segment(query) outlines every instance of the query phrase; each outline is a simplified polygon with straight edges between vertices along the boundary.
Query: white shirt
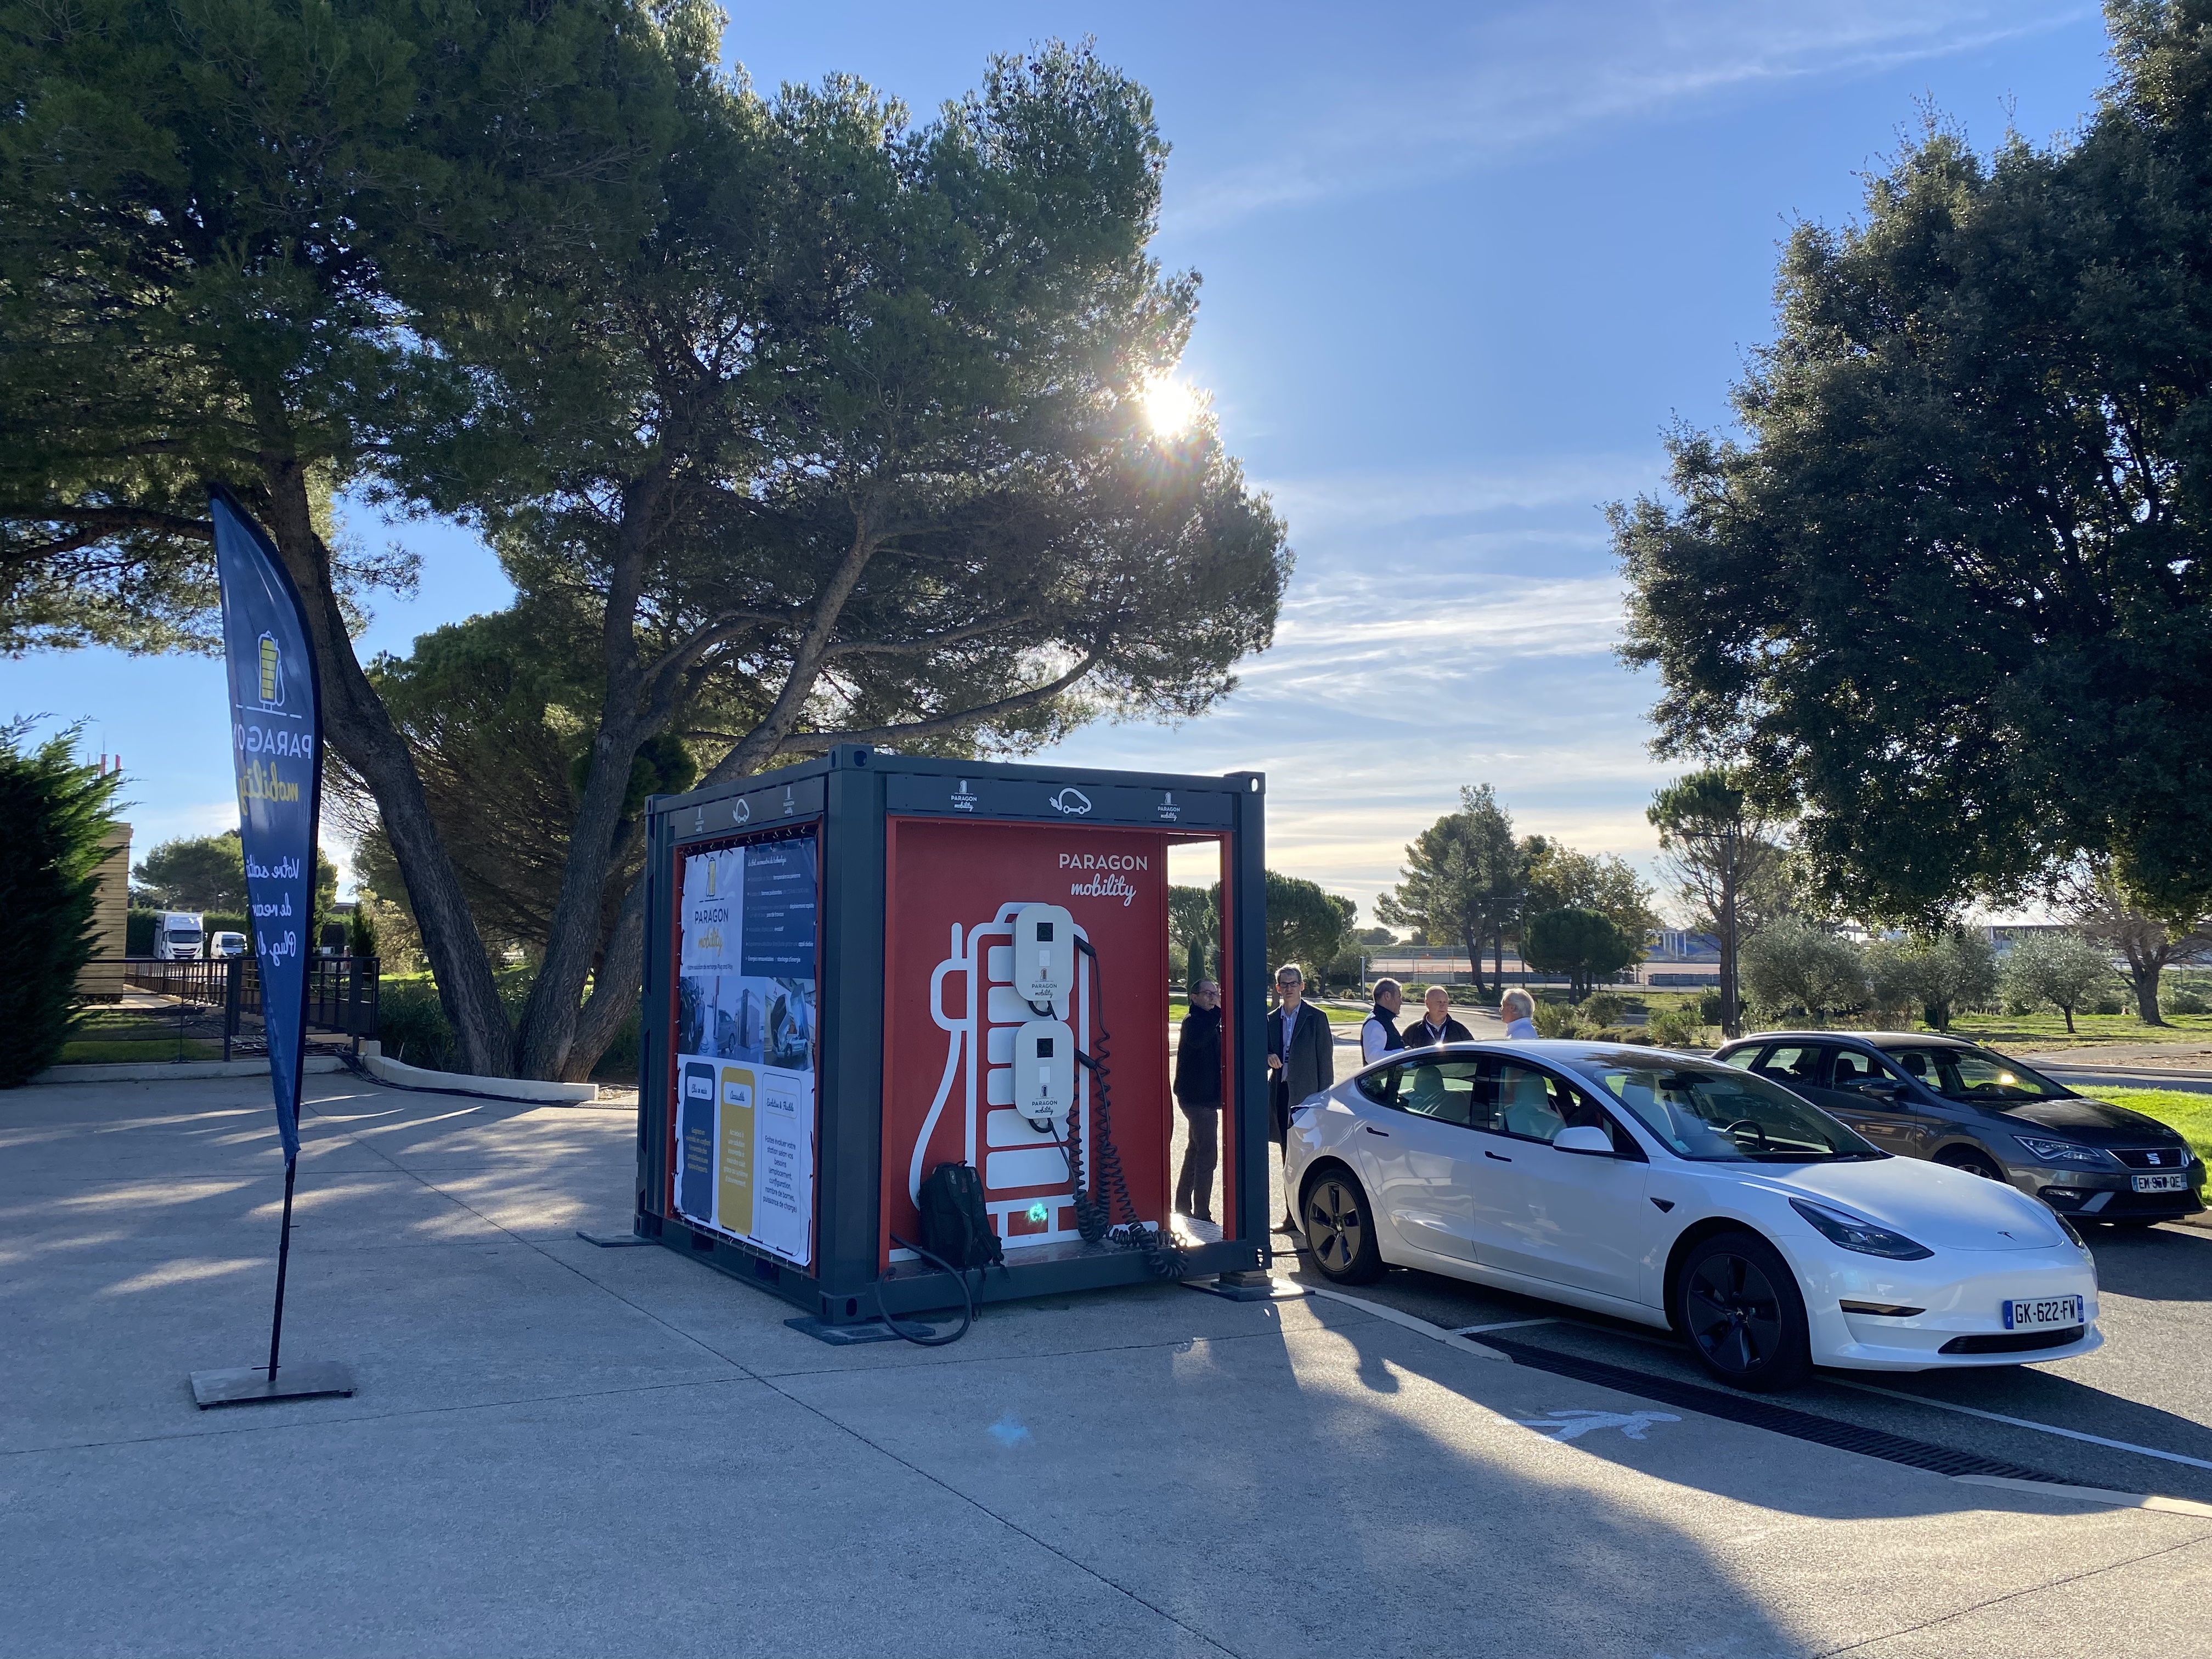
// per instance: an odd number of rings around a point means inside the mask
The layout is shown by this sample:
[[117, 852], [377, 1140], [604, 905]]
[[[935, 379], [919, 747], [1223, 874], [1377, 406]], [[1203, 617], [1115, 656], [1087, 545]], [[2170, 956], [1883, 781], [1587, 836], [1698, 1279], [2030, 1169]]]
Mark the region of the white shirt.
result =
[[1361, 1041], [1364, 1063], [1373, 1063], [1389, 1051], [1389, 1032], [1380, 1019], [1370, 1016], [1363, 1025]]
[[1279, 1009], [1279, 1036], [1274, 1052], [1283, 1060], [1286, 1070], [1291, 1037], [1296, 1024], [1296, 1010], [1288, 1006]]
[[1506, 1025], [1504, 1035], [1510, 1039], [1536, 1039], [1540, 1036], [1532, 1021], [1525, 1018], [1511, 1021]]

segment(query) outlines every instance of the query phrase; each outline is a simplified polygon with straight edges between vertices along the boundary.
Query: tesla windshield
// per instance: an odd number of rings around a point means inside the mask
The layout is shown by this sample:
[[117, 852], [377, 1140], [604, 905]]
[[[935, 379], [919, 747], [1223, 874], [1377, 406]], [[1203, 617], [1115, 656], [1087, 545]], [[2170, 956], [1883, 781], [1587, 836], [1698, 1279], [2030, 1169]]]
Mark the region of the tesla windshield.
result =
[[1606, 1063], [1594, 1059], [1576, 1067], [1600, 1084], [1676, 1154], [1692, 1160], [1798, 1162], [1885, 1157], [1842, 1122], [1762, 1079], [1721, 1067]]
[[1884, 1051], [1892, 1061], [1923, 1086], [1948, 1100], [1998, 1105], [2070, 1097], [2071, 1091], [2021, 1065], [1990, 1051], [1976, 1048], [1928, 1046], [1887, 1048]]

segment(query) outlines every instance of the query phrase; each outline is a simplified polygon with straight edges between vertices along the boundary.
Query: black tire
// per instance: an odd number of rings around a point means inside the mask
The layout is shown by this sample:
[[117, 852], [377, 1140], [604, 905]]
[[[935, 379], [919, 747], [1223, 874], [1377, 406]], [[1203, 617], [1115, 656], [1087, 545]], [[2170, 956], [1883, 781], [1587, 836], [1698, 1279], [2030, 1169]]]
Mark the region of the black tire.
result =
[[1938, 1156], [1935, 1161], [1942, 1165], [1985, 1179], [2002, 1182], [2006, 1178], [2002, 1171], [1984, 1155], [1972, 1151], [1958, 1150], [1946, 1152]]
[[1366, 1284], [1380, 1277], [1384, 1270], [1365, 1194], [1352, 1172], [1340, 1165], [1328, 1165], [1316, 1172], [1306, 1182], [1300, 1206], [1301, 1227], [1319, 1271], [1333, 1282], [1348, 1285]]
[[1811, 1370], [1808, 1325], [1801, 1294], [1788, 1265], [1769, 1243], [1749, 1232], [1729, 1232], [1702, 1240], [1681, 1261], [1672, 1294], [1679, 1328], [1704, 1368], [1717, 1379], [1733, 1387], [1759, 1392], [1783, 1391], [1803, 1382]]

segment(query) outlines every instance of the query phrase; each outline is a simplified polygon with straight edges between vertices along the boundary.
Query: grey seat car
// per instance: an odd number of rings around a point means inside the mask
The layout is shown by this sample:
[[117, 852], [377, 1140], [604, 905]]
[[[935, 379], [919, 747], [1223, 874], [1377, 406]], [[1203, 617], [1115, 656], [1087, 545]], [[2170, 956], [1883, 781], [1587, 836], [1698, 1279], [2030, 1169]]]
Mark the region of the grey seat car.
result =
[[1782, 1031], [1749, 1036], [1723, 1046], [1714, 1058], [1774, 1081], [1851, 1125], [1876, 1146], [1899, 1155], [1931, 1160], [2012, 1184], [2072, 1218], [2118, 1225], [2147, 1225], [2202, 1211], [2206, 1169], [2178, 1131], [2139, 1113], [2082, 1096], [1992, 1050], [1949, 1037], [1917, 1034]]

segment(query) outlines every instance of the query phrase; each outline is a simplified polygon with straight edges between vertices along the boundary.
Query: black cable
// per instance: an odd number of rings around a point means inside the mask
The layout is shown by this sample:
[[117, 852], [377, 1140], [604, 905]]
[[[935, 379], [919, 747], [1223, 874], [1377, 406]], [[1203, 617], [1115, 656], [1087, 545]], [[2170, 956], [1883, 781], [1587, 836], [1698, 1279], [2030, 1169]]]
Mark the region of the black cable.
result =
[[880, 1321], [902, 1339], [918, 1346], [946, 1346], [959, 1340], [972, 1326], [976, 1314], [965, 1269], [955, 1269], [948, 1262], [920, 1246], [894, 1235], [890, 1235], [892, 1242], [949, 1273], [952, 1273], [960, 1285], [964, 1311], [959, 1328], [947, 1335], [920, 1335], [890, 1316], [884, 1304], [881, 1276], [875, 1282], [873, 1288]]
[[[1077, 1054], [1077, 1059], [1092, 1073], [1098, 1091], [1096, 1115], [1097, 1176], [1103, 1199], [1091, 1201], [1085, 1183], [1078, 1182], [1075, 1198], [1079, 1230], [1088, 1243], [1098, 1243], [1112, 1228], [1114, 1208], [1120, 1208], [1127, 1247], [1144, 1253], [1149, 1270], [1162, 1279], [1180, 1279], [1186, 1271], [1181, 1246], [1164, 1227], [1144, 1223], [1138, 1215], [1128, 1190], [1118, 1150], [1112, 1138], [1110, 1091], [1107, 1055], [1110, 1036], [1103, 1020], [1102, 964], [1094, 946], [1079, 936], [1074, 946], [1092, 959], [1091, 982], [1095, 1053]], [[1070, 1145], [1078, 1142], [1075, 1114], [1070, 1113]], [[1085, 1218], [1087, 1207], [1098, 1231], [1095, 1237]], [[1075, 1175], [1079, 1154], [1070, 1158], [1071, 1176]]]

